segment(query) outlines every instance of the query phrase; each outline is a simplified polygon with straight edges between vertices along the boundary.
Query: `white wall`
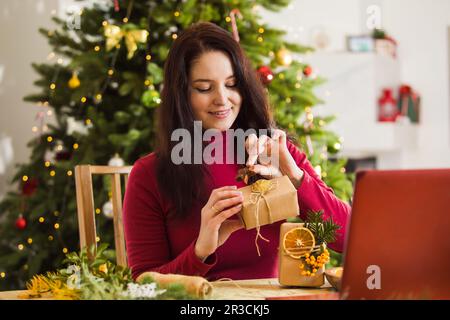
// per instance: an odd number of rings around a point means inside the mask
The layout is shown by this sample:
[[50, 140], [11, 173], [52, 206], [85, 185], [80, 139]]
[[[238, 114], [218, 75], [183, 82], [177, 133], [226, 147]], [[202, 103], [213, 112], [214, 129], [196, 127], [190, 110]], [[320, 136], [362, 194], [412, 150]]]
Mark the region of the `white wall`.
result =
[[423, 119], [419, 134], [419, 149], [415, 152], [408, 155], [406, 160], [411, 167], [450, 167], [449, 96], [449, 46], [447, 36], [447, 29], [450, 25], [450, 1], [446, 0], [427, 1], [423, 0], [390, 0], [383, 3], [386, 29], [400, 42], [400, 57], [402, 65], [402, 78], [420, 91], [423, 100], [422, 109]]
[[411, 168], [449, 167], [450, 163], [449, 64], [449, 49], [447, 29], [450, 25], [450, 0], [436, 0], [432, 1], [416, 0], [294, 0], [289, 7], [279, 13], [261, 12], [262, 17], [273, 26], [282, 27], [289, 32], [287, 39], [305, 44], [312, 44], [311, 40], [315, 30], [320, 29], [325, 30], [330, 36], [331, 40], [329, 46], [325, 51], [335, 52], [345, 50], [345, 35], [355, 35], [367, 33], [366, 21], [367, 17], [366, 8], [371, 4], [378, 4], [381, 8], [381, 19], [382, 27], [399, 42], [399, 56], [402, 82], [411, 84], [422, 96], [421, 116], [422, 121], [418, 129], [417, 149], [402, 154], [400, 168]]
[[[31, 66], [31, 62], [44, 62], [50, 50], [45, 38], [38, 33], [38, 28], [51, 26], [51, 12], [58, 9], [58, 0], [1, 0], [0, 5], [0, 65], [4, 65], [3, 75], [0, 85], [0, 134], [5, 134], [12, 137], [15, 162], [27, 162], [30, 151], [25, 145], [33, 136], [31, 129], [36, 124], [35, 119], [37, 112], [43, 108], [26, 102], [21, 99], [26, 95], [37, 91], [32, 82], [38, 78]], [[10, 179], [15, 171], [11, 164], [6, 175], [0, 175], [0, 198], [7, 187]]]
[[288, 32], [286, 39], [303, 44], [308, 44], [317, 30], [325, 30], [330, 36], [330, 50], [341, 50], [345, 48], [345, 39], [341, 36], [346, 33], [359, 33], [360, 12], [359, 0], [341, 0], [337, 1], [329, 0], [292, 0], [291, 4], [280, 12], [270, 12], [263, 10], [260, 11], [264, 21], [270, 24]]

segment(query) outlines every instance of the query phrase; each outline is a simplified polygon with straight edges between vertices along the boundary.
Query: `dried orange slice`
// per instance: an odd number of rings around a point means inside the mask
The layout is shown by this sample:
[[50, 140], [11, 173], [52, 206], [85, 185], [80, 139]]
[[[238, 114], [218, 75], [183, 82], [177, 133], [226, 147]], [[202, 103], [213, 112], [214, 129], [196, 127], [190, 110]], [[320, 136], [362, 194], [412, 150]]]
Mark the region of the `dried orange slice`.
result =
[[290, 230], [291, 231], [286, 232], [283, 238], [283, 248], [286, 253], [293, 258], [298, 259], [305, 255], [305, 254], [310, 253], [313, 249], [315, 245], [315, 240], [314, 236], [310, 230], [306, 228], [302, 227], [298, 227]]

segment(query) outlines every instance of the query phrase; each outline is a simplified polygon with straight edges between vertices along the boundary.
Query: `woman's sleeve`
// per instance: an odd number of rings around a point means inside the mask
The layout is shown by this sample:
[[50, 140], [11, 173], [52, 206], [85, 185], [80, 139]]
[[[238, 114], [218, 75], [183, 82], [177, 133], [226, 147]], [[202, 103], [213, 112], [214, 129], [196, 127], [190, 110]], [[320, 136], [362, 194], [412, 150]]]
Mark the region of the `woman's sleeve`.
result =
[[123, 216], [128, 264], [132, 271], [132, 275], [135, 280], [142, 273], [146, 271], [154, 271], [162, 273], [174, 273], [188, 275], [199, 275], [203, 276], [215, 263], [216, 258], [215, 255], [210, 256], [205, 263], [199, 260], [195, 254], [195, 240], [183, 251], [176, 257], [172, 259], [165, 226], [165, 221], [160, 197], [157, 191], [156, 179], [150, 174], [145, 166], [138, 160], [133, 167], [128, 180], [125, 194], [123, 210]]
[[351, 209], [350, 205], [339, 199], [335, 195], [332, 189], [323, 182], [317, 174], [311, 164], [307, 159], [305, 153], [299, 151], [295, 145], [287, 140], [287, 146], [290, 153], [298, 166], [304, 173], [303, 179], [298, 191], [298, 196], [301, 218], [305, 220], [307, 211], [311, 210], [315, 211], [319, 210], [323, 210], [325, 219], [332, 217], [334, 222], [341, 226], [337, 233], [337, 237], [335, 242], [329, 245], [330, 248], [341, 253], [343, 249], [347, 225], [351, 213]]

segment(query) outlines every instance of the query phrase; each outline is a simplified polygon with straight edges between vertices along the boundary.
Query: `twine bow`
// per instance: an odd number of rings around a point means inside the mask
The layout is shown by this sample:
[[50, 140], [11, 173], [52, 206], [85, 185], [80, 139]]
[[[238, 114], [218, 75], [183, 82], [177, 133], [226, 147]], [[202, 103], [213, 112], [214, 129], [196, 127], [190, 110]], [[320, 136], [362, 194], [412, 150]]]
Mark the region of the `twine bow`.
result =
[[137, 49], [137, 42], [144, 43], [147, 41], [148, 34], [148, 30], [138, 29], [133, 29], [121, 28], [115, 25], [109, 25], [109, 24], [104, 27], [104, 34], [106, 38], [106, 50], [109, 51], [118, 45], [123, 38], [125, 38], [125, 42], [128, 52], [127, 58], [131, 59]]
[[258, 241], [259, 238], [269, 243], [269, 240], [263, 237], [260, 232], [259, 213], [259, 203], [261, 199], [264, 199], [268, 209], [269, 218], [269, 222], [272, 223], [272, 219], [271, 210], [266, 199], [265, 194], [270, 191], [277, 187], [277, 182], [271, 180], [261, 179], [253, 183], [251, 187], [251, 192], [250, 203], [255, 204], [256, 209], [255, 214], [256, 226], [257, 234], [255, 238], [255, 245], [257, 249], [258, 256], [261, 256]]

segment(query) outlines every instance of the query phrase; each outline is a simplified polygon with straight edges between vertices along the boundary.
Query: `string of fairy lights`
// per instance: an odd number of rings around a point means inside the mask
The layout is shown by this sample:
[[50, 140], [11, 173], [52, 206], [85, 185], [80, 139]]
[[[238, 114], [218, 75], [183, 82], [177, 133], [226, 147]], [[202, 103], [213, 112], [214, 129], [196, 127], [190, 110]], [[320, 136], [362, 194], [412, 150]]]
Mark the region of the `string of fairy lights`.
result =
[[[105, 80], [100, 90], [92, 96], [83, 95], [79, 102], [83, 105], [91, 101], [97, 104], [101, 103], [104, 94], [108, 87], [111, 83], [116, 71], [116, 62], [121, 44], [117, 43], [106, 74]], [[39, 108], [36, 117], [37, 125], [32, 126], [31, 131], [38, 135], [46, 135], [49, 130], [46, 120], [54, 115], [50, 107], [49, 101], [42, 101], [37, 104]], [[68, 65], [67, 61], [52, 51], [47, 56], [47, 61], [56, 61], [56, 68], [49, 85], [50, 95], [55, 95], [58, 88], [57, 83], [58, 77], [62, 68]], [[278, 52], [269, 51], [269, 55], [270, 59], [276, 59], [281, 66], [287, 67], [291, 65], [293, 58], [289, 51], [282, 47]], [[64, 208], [60, 208], [60, 210], [54, 210], [52, 214], [56, 220], [52, 223], [53, 233], [48, 234], [47, 239], [50, 242], [55, 241], [55, 235], [62, 241], [62, 237], [57, 235], [62, 226], [59, 218]], [[306, 107], [304, 127], [305, 131], [312, 130], [314, 126], [314, 117], [311, 107]], [[71, 77], [67, 83], [69, 88], [74, 89], [80, 86], [81, 82], [78, 77], [79, 72], [74, 70]], [[49, 158], [44, 161], [43, 165], [48, 171], [49, 178], [54, 178], [57, 173], [52, 163], [52, 159]], [[33, 238], [29, 236], [24, 243], [18, 243], [16, 246], [20, 252], [33, 244]], [[304, 79], [304, 70], [298, 70], [296, 81], [294, 85], [295, 89], [300, 89], [302, 85], [301, 81]], [[127, 10], [127, 15], [121, 20], [124, 24], [128, 23], [132, 12], [134, 1], [130, 1]], [[263, 44], [265, 29], [261, 25], [257, 30], [256, 41]], [[311, 137], [308, 133], [306, 139], [307, 148], [310, 155], [314, 154], [314, 149]], [[145, 59], [148, 65], [152, 60], [152, 57], [149, 44], [147, 45]], [[43, 214], [36, 219], [39, 224], [43, 224], [51, 220]], [[327, 173], [319, 165], [314, 168], [318, 175], [325, 177]], [[174, 41], [178, 38], [177, 30], [169, 31], [168, 36]], [[103, 48], [99, 44], [95, 44], [92, 49], [95, 53], [99, 53], [107, 48]], [[327, 146], [321, 149], [320, 158], [323, 160], [327, 159]], [[64, 145], [60, 142], [57, 142], [54, 151], [64, 151]], [[144, 86], [150, 89], [154, 89], [154, 86], [149, 79], [145, 79]], [[80, 148], [79, 142], [74, 142], [70, 147], [74, 153]], [[235, 23], [232, 15], [228, 14], [224, 19], [229, 24]], [[49, 144], [54, 144], [56, 139], [51, 135], [47, 135], [46, 140]], [[73, 179], [73, 170], [68, 169], [65, 173], [68, 179]], [[173, 15], [176, 19], [183, 14], [180, 10], [174, 10]], [[307, 76], [313, 80], [317, 77], [318, 69]], [[340, 137], [340, 142], [333, 145], [336, 150], [340, 149], [343, 140]], [[23, 175], [21, 180], [25, 183], [32, 178], [28, 175]], [[110, 25], [110, 21], [104, 20], [101, 27], [105, 28]], [[279, 79], [283, 80], [286, 77], [282, 70], [278, 74]], [[83, 121], [86, 126], [92, 125], [92, 121], [88, 118]], [[65, 255], [69, 249], [62, 243], [62, 251]], [[288, 104], [293, 102], [291, 97], [286, 97], [284, 101]], [[95, 214], [98, 215], [103, 211], [99, 208], [95, 208]], [[322, 119], [318, 121], [319, 126], [326, 125]], [[3, 270], [0, 274], [0, 278], [5, 278], [6, 274]], [[54, 36], [54, 31], [48, 31], [48, 37]], [[269, 82], [273, 79], [273, 75], [269, 74], [267, 78]], [[260, 10], [259, 6], [255, 5], [252, 10]], [[83, 12], [82, 8], [78, 13], [81, 19]], [[290, 123], [288, 128], [293, 129], [295, 124]], [[324, 95], [329, 96], [332, 92], [326, 91]], [[26, 264], [22, 267], [27, 271], [28, 265]], [[55, 15], [57, 10], [52, 10], [51, 14]], [[97, 236], [96, 241], [100, 242], [100, 237]], [[298, 62], [302, 63], [301, 58], [297, 58]], [[345, 168], [341, 168], [341, 172], [345, 172]], [[118, 84], [113, 87], [117, 88]]]

